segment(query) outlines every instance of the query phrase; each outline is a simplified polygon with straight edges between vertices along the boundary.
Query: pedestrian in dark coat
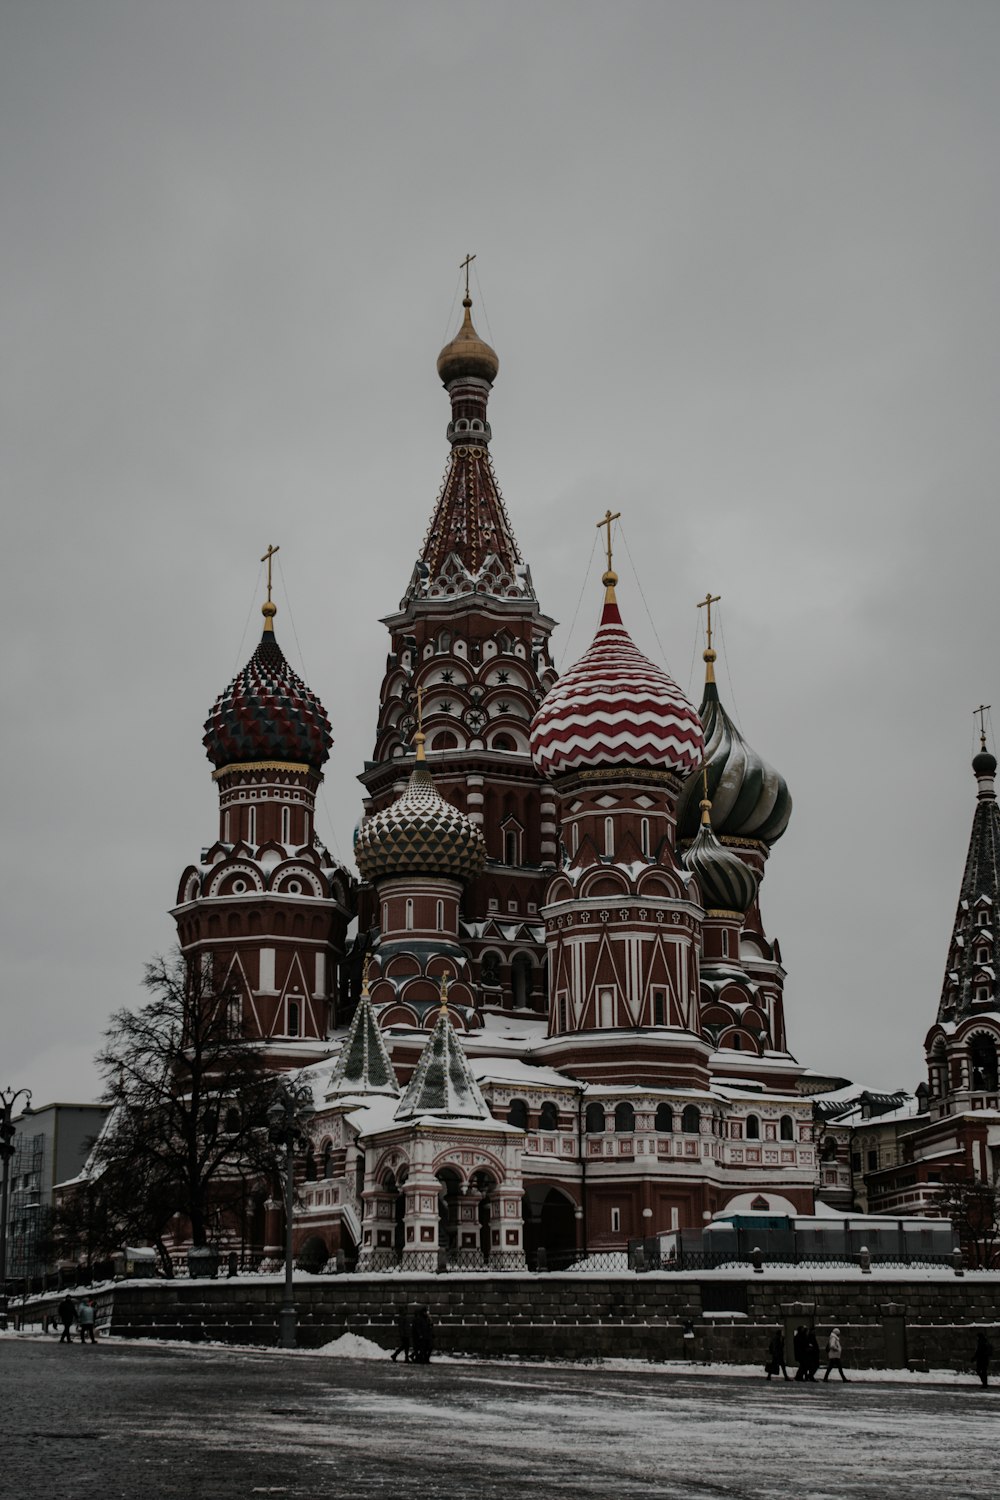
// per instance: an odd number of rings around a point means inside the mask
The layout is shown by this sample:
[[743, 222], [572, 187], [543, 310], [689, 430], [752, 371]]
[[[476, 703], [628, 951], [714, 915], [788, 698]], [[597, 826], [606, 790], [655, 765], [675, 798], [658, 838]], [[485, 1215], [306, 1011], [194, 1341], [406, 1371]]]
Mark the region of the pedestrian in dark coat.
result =
[[780, 1372], [786, 1381], [790, 1379], [786, 1366], [784, 1350], [784, 1331], [779, 1327], [772, 1337], [768, 1347], [768, 1358], [766, 1368], [768, 1380]]
[[807, 1348], [807, 1366], [805, 1379], [813, 1382], [821, 1362], [821, 1357], [818, 1343], [814, 1329], [809, 1329], [806, 1336]]
[[58, 1308], [60, 1320], [62, 1324], [62, 1332], [59, 1342], [68, 1344], [72, 1343], [71, 1331], [77, 1317], [76, 1305], [71, 1297], [67, 1293], [60, 1303]]
[[419, 1306], [416, 1311], [412, 1325], [412, 1334], [413, 1348], [412, 1361], [420, 1363], [430, 1362], [433, 1345], [434, 1334], [432, 1321], [425, 1306]]
[[988, 1385], [988, 1376], [989, 1364], [993, 1354], [993, 1348], [984, 1331], [980, 1329], [977, 1333], [977, 1341], [974, 1353], [974, 1363], [976, 1372], [984, 1388]]
[[391, 1359], [394, 1363], [401, 1352], [404, 1357], [404, 1362], [411, 1362], [410, 1341], [410, 1323], [407, 1310], [404, 1306], [399, 1309], [396, 1321], [398, 1345], [391, 1355]]
[[824, 1382], [828, 1381], [831, 1370], [835, 1369], [839, 1370], [842, 1381], [846, 1382], [846, 1376], [843, 1369], [842, 1358], [842, 1344], [839, 1328], [833, 1328], [830, 1334], [827, 1343], [826, 1357], [827, 1361], [824, 1377]]
[[808, 1358], [809, 1354], [807, 1338], [807, 1331], [803, 1324], [795, 1329], [793, 1337], [793, 1355], [797, 1366], [795, 1378], [796, 1381], [805, 1381], [808, 1377]]

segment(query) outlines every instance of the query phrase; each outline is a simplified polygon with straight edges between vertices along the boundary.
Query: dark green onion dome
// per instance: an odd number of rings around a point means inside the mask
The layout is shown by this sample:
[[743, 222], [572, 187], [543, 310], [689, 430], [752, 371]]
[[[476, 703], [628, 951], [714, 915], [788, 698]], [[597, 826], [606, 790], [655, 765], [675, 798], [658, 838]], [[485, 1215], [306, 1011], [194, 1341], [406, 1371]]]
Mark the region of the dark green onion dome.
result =
[[480, 830], [467, 816], [438, 793], [423, 757], [423, 734], [418, 735], [418, 758], [405, 791], [392, 805], [362, 822], [355, 843], [355, 858], [362, 877], [369, 882], [406, 874], [436, 875], [464, 880], [479, 872], [486, 860], [486, 847]]
[[698, 880], [706, 910], [734, 912], [745, 915], [757, 894], [758, 877], [739, 856], [720, 842], [713, 830], [709, 815], [710, 803], [703, 799], [701, 803], [702, 821], [695, 839], [680, 855], [681, 862]]
[[[709, 669], [699, 713], [705, 734], [705, 766], [708, 775], [707, 794], [711, 801], [713, 826], [719, 838], [736, 837], [760, 841], [769, 846], [784, 833], [792, 812], [792, 799], [785, 779], [748, 744], [720, 702], [713, 670], [715, 651], [705, 652]], [[699, 803], [703, 793], [701, 769], [687, 780], [678, 803], [678, 834], [681, 839], [695, 839], [699, 829]]]
[[333, 741], [329, 719], [320, 700], [290, 667], [275, 638], [272, 622], [277, 608], [270, 602], [261, 607], [266, 618], [262, 638], [251, 659], [217, 699], [206, 722], [203, 741], [208, 757], [218, 771], [232, 765], [263, 761], [305, 765], [319, 772], [328, 758]]
[[972, 768], [977, 777], [994, 777], [997, 770], [997, 758], [988, 751], [984, 747], [973, 757]]

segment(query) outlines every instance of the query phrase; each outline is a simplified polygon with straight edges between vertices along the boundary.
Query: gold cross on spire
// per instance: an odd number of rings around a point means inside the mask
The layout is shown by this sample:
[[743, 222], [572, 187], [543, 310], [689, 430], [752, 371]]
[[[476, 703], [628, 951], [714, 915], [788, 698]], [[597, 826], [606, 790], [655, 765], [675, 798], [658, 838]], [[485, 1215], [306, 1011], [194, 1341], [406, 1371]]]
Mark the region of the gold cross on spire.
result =
[[710, 590], [706, 595], [705, 599], [698, 602], [697, 608], [705, 607], [707, 612], [706, 625], [707, 645], [702, 657], [706, 664], [706, 683], [714, 683], [714, 664], [717, 654], [712, 646], [712, 621], [711, 610], [713, 603], [719, 603], [722, 596], [712, 596]]
[[467, 254], [463, 262], [460, 263], [460, 269], [463, 269], [465, 273], [465, 297], [467, 301], [470, 297], [469, 282], [469, 269], [471, 264], [476, 258], [476, 254]]
[[607, 555], [607, 573], [612, 572], [612, 544], [611, 531], [612, 523], [620, 518], [621, 512], [612, 513], [609, 508], [603, 518], [596, 523], [598, 530], [606, 526], [606, 534], [605, 547]]
[[261, 608], [265, 619], [264, 631], [273, 631], [273, 619], [278, 610], [272, 601], [272, 558], [281, 547], [269, 544], [268, 549], [262, 557], [261, 562], [267, 562], [267, 600]]
[[981, 749], [985, 750], [986, 746], [985, 725], [985, 714], [991, 709], [991, 705], [985, 705], [981, 704], [973, 713], [974, 717], [978, 714], [980, 721], [980, 729]]
[[446, 1013], [448, 1004], [447, 994], [448, 986], [447, 975], [442, 972], [440, 982], [440, 1007], [442, 1013]]

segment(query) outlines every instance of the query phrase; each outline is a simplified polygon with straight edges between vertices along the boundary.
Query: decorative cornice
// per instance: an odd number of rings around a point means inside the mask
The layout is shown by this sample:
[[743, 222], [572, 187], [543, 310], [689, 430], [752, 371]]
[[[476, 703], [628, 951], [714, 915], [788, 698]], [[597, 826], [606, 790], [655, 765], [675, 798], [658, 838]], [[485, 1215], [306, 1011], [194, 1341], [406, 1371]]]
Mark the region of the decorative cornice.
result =
[[319, 781], [323, 780], [322, 773], [306, 763], [279, 761], [257, 761], [233, 763], [212, 771], [212, 779], [217, 781], [234, 774], [243, 774], [272, 771], [281, 771], [304, 775], [313, 775]]

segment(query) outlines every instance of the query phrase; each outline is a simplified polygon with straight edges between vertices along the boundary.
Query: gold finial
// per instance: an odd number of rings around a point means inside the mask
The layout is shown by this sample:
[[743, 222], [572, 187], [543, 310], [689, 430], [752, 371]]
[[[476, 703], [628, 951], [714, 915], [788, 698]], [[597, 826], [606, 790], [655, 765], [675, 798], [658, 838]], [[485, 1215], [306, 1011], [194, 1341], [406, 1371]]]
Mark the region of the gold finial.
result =
[[440, 982], [440, 990], [439, 994], [440, 1002], [440, 1007], [442, 1014], [446, 1013], [448, 1004], [447, 993], [448, 983], [446, 974], [442, 972]]
[[476, 258], [476, 254], [468, 254], [460, 265], [460, 269], [463, 269], [465, 273], [465, 305], [471, 305], [469, 282], [469, 269], [471, 264]]
[[366, 953], [363, 964], [362, 983], [362, 997], [368, 997], [369, 993], [369, 971], [371, 959], [370, 953]]
[[273, 619], [278, 610], [272, 601], [272, 558], [281, 547], [269, 544], [268, 549], [260, 560], [267, 563], [267, 601], [262, 607], [262, 613], [265, 618], [264, 631], [273, 631]]
[[417, 700], [417, 728], [413, 738], [416, 749], [416, 759], [419, 764], [426, 761], [424, 746], [426, 737], [422, 728], [422, 711], [423, 685], [418, 685], [416, 690]]
[[702, 825], [711, 828], [711, 820], [710, 815], [712, 804], [709, 797], [707, 771], [707, 764], [702, 767], [703, 793], [703, 797], [699, 805], [701, 812], [701, 821]]
[[703, 653], [703, 659], [706, 664], [706, 683], [715, 682], [714, 671], [714, 663], [718, 656], [712, 646], [712, 623], [711, 610], [712, 604], [720, 602], [722, 596], [712, 596], [709, 591], [704, 600], [698, 602], [697, 608], [705, 607], [707, 612], [706, 625], [706, 632], [707, 640], [706, 649]]
[[991, 709], [991, 705], [981, 705], [977, 709], [973, 711], [973, 716], [978, 715], [980, 720], [980, 730], [981, 750], [985, 751], [986, 747], [985, 722], [985, 713]]
[[611, 531], [612, 523], [620, 518], [621, 512], [613, 513], [608, 509], [604, 517], [596, 523], [597, 529], [606, 528], [606, 536], [605, 545], [607, 556], [607, 568], [602, 578], [602, 582], [606, 589], [605, 602], [615, 602], [614, 588], [618, 581], [618, 577], [612, 567], [612, 542]]

